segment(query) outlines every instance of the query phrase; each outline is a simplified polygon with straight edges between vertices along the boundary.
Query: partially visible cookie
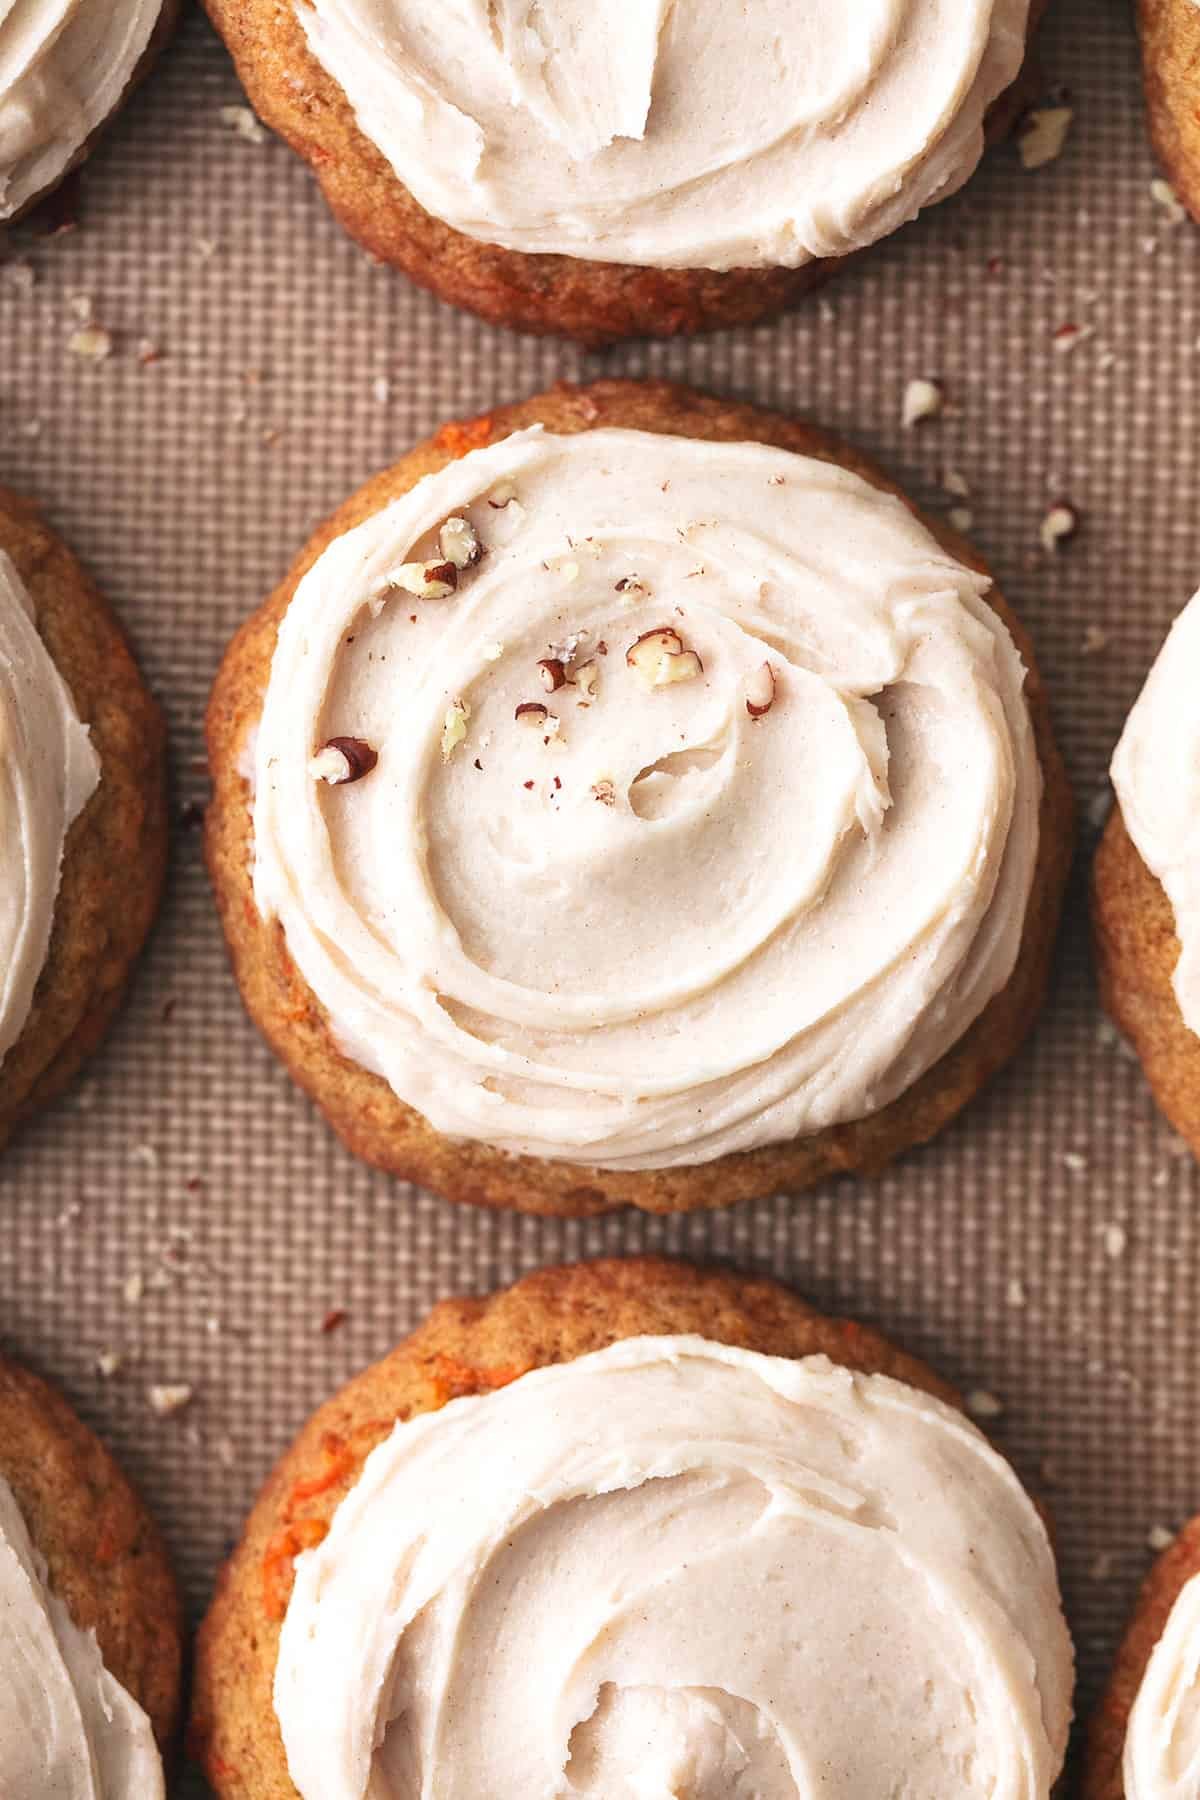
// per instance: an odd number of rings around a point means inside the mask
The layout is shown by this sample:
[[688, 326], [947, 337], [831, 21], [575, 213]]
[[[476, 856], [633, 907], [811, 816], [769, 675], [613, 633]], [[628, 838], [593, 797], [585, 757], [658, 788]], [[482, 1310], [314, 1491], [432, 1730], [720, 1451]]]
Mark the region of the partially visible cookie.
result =
[[1173, 910], [1161, 883], [1146, 866], [1131, 839], [1119, 805], [1111, 815], [1096, 854], [1092, 876], [1094, 939], [1101, 1000], [1112, 1018], [1134, 1046], [1160, 1109], [1200, 1156], [1200, 1040], [1182, 1017], [1173, 982], [1181, 950]]
[[12, 905], [0, 918], [9, 963], [0, 1008], [0, 1140], [63, 1088], [98, 1044], [115, 1011], [158, 906], [166, 862], [165, 729], [160, 711], [144, 685], [121, 628], [75, 557], [45, 526], [31, 503], [0, 488], [0, 714], [14, 745], [3, 775], [12, 786], [0, 841]]
[[[727, 1372], [714, 1347], [727, 1346], [771, 1359], [830, 1359], [802, 1370], [776, 1360], [747, 1374], [749, 1401], [735, 1428], [715, 1433], [709, 1448], [677, 1464], [702, 1482], [730, 1462], [730, 1481], [738, 1484], [743, 1454], [770, 1493], [769, 1459], [776, 1451], [808, 1469], [807, 1456], [861, 1457], [849, 1479], [856, 1493], [812, 1473], [799, 1484], [820, 1513], [822, 1491], [832, 1509], [868, 1528], [878, 1515], [877, 1483], [895, 1476], [891, 1453], [872, 1436], [871, 1409], [878, 1396], [890, 1417], [911, 1416], [917, 1435], [930, 1428], [938, 1442], [939, 1490], [950, 1490], [950, 1503], [984, 1507], [969, 1531], [980, 1570], [996, 1548], [983, 1517], [1000, 1515], [1026, 1546], [995, 1593], [1003, 1608], [1031, 1606], [1037, 1620], [1025, 1654], [1034, 1647], [1044, 1708], [1013, 1690], [1006, 1702], [1029, 1730], [1032, 1762], [1044, 1767], [1048, 1794], [1060, 1762], [1069, 1713], [1070, 1659], [1044, 1528], [1007, 1467], [954, 1412], [955, 1392], [926, 1367], [869, 1329], [823, 1316], [776, 1283], [654, 1258], [636, 1258], [541, 1270], [491, 1298], [447, 1300], [386, 1359], [361, 1374], [313, 1416], [268, 1480], [247, 1522], [240, 1544], [225, 1569], [199, 1639], [190, 1744], [221, 1800], [296, 1800], [276, 1711], [281, 1632], [294, 1590], [297, 1556], [325, 1542], [343, 1501], [354, 1510], [333, 1529], [349, 1528], [351, 1541], [382, 1475], [378, 1459], [366, 1461], [401, 1419], [429, 1424], [448, 1402], [485, 1395], [472, 1417], [484, 1422], [488, 1408], [521, 1400], [522, 1380], [640, 1338], [615, 1372], [604, 1357], [595, 1378], [638, 1385], [649, 1368], [655, 1396], [628, 1431], [604, 1410], [581, 1417], [544, 1387], [529, 1416], [536, 1431], [569, 1440], [562, 1451], [584, 1494], [594, 1493], [584, 1469], [610, 1445], [614, 1488], [640, 1488], [632, 1470], [646, 1448], [632, 1443], [635, 1432], [651, 1439], [650, 1463], [668, 1482], [678, 1466], [671, 1460], [676, 1441], [689, 1444], [697, 1388], [672, 1382], [671, 1367], [712, 1356], [711, 1375], [719, 1382]], [[464, 1766], [442, 1737], [422, 1741], [424, 1787], [402, 1755], [406, 1727], [397, 1726], [399, 1762], [389, 1764], [390, 1792], [463, 1793]], [[537, 1681], [484, 1626], [480, 1628], [480, 1652], [491, 1658], [484, 1686], [508, 1687], [517, 1705], [548, 1707], [547, 1732], [554, 1738], [563, 1727], [548, 1692], [523, 1693], [522, 1682]], [[445, 1504], [457, 1510], [523, 1483], [509, 1469], [506, 1445], [516, 1446], [520, 1434], [504, 1435], [487, 1470], [467, 1469], [453, 1457], [455, 1493]], [[529, 1551], [528, 1580], [569, 1581], [575, 1549], [590, 1530], [582, 1514], [577, 1529], [559, 1542], [564, 1568], [548, 1546], [544, 1558]], [[355, 1721], [378, 1743], [387, 1714], [403, 1704], [390, 1698], [393, 1674], [405, 1693], [412, 1670], [403, 1657], [391, 1669], [377, 1662], [381, 1713], [373, 1729], [368, 1716]], [[429, 1529], [433, 1533], [439, 1504], [426, 1489], [426, 1500], [399, 1504], [383, 1555], [392, 1555], [399, 1533], [422, 1530], [421, 1504], [430, 1506]], [[763, 1589], [763, 1633], [772, 1637], [784, 1628], [788, 1610], [778, 1595], [787, 1573], [781, 1567]], [[669, 1709], [667, 1719], [655, 1719], [641, 1755], [655, 1756], [691, 1730]], [[603, 1639], [603, 1608], [588, 1628], [587, 1592], [572, 1588], [578, 1612], [551, 1598], [536, 1616], [574, 1618]], [[299, 1789], [308, 1796], [365, 1793], [365, 1764], [341, 1782], [318, 1776]], [[827, 1582], [815, 1578], [804, 1611], [822, 1619], [839, 1601]], [[698, 1633], [709, 1630], [701, 1581], [688, 1583], [686, 1565], [680, 1573]], [[827, 1402], [840, 1419], [843, 1402], [850, 1406], [843, 1428], [819, 1427], [810, 1442], [804, 1420], [821, 1418]], [[846, 1387], [836, 1369], [893, 1378], [884, 1389]], [[963, 1474], [960, 1451], [980, 1477], [979, 1495], [954, 1491]], [[670, 1632], [654, 1638], [655, 1684], [672, 1652]], [[620, 1782], [605, 1785], [603, 1757], [581, 1792], [625, 1791]], [[674, 1555], [665, 1534], [651, 1585], [666, 1576]], [[495, 1763], [491, 1794], [513, 1791], [511, 1771]], [[491, 1696], [474, 1690], [480, 1732], [492, 1719]], [[406, 1613], [397, 1589], [391, 1591], [380, 1566], [374, 1591], [395, 1593], [396, 1630]], [[542, 1463], [546, 1493], [554, 1487], [558, 1464], [552, 1446]], [[800, 1385], [811, 1381], [813, 1408], [793, 1413]], [[633, 1573], [634, 1543], [626, 1537], [624, 1550], [631, 1593], [640, 1591]], [[605, 1578], [615, 1599], [623, 1593], [621, 1572], [606, 1563]], [[572, 1775], [593, 1759], [574, 1735]], [[857, 1700], [839, 1691], [837, 1716], [856, 1716]], [[905, 1753], [894, 1730], [887, 1733], [888, 1753], [899, 1766]], [[762, 1414], [760, 1379], [781, 1384]], [[901, 1512], [913, 1497], [901, 1476], [893, 1494]], [[843, 1779], [853, 1732], [839, 1726]], [[354, 1661], [368, 1640], [350, 1633], [346, 1658]], [[883, 1792], [884, 1783], [870, 1789], [832, 1786], [831, 1794]], [[514, 1717], [506, 1716], [515, 1744], [529, 1743]], [[874, 1716], [867, 1691], [874, 1683], [856, 1684], [867, 1716]], [[525, 1658], [537, 1657], [536, 1632], [523, 1641]], [[866, 1553], [873, 1540], [869, 1530], [852, 1541]], [[415, 1709], [425, 1688], [419, 1679], [412, 1691]], [[894, 1535], [904, 1530], [897, 1517], [888, 1517]], [[909, 1791], [925, 1795], [935, 1789], [919, 1783]], [[716, 1541], [706, 1537], [701, 1554], [713, 1552]], [[926, 1706], [933, 1706], [932, 1681], [926, 1685]], [[730, 1791], [701, 1783], [696, 1792]], [[799, 1639], [806, 1625], [797, 1618], [793, 1634]], [[747, 1591], [738, 1617], [754, 1602]], [[1056, 1743], [1056, 1753], [1046, 1749], [1043, 1733]], [[769, 1739], [774, 1728], [767, 1719], [761, 1733]], [[774, 1791], [751, 1783], [748, 1792]], [[746, 1366], [733, 1357], [735, 1375]]]
[[[61, 1600], [77, 1633], [94, 1635], [106, 1672], [148, 1718], [160, 1753], [170, 1750], [179, 1716], [183, 1627], [179, 1595], [160, 1535], [140, 1500], [108, 1452], [57, 1391], [24, 1368], [0, 1356], [0, 1499], [12, 1501], [45, 1571], [45, 1589], [52, 1604]], [[0, 1523], [5, 1599], [22, 1610], [0, 1634], [0, 1663], [21, 1642], [16, 1631], [31, 1600], [28, 1580], [13, 1561], [17, 1531], [8, 1536]], [[79, 1682], [78, 1646], [67, 1645], [67, 1675]], [[123, 1788], [102, 1800], [133, 1800]], [[148, 1741], [138, 1749], [149, 1764], [154, 1756]], [[0, 1732], [0, 1775], [5, 1767], [4, 1738]], [[57, 1746], [61, 1753], [69, 1735], [65, 1728]], [[0, 1506], [0, 1519], [12, 1517]], [[56, 1663], [54, 1676], [65, 1679]]]
[[1177, 196], [1200, 221], [1200, 7], [1195, 0], [1138, 0], [1150, 132], [1158, 155]]
[[49, 194], [90, 152], [93, 142], [147, 71], [170, 33], [178, 13], [179, 0], [66, 0], [65, 4], [41, 8], [18, 3], [0, 13], [0, 226], [12, 223]]
[[[1124, 1770], [1130, 1722], [1152, 1659], [1163, 1640], [1177, 1603], [1187, 1586], [1200, 1575], [1200, 1515], [1189, 1522], [1150, 1568], [1116, 1657], [1105, 1695], [1094, 1711], [1089, 1726], [1081, 1800], [1160, 1800], [1154, 1763], [1139, 1767], [1145, 1790], [1130, 1788]], [[1163, 1671], [1177, 1701], [1184, 1702], [1191, 1691], [1188, 1678], [1173, 1678], [1170, 1668]], [[1162, 1786], [1161, 1798], [1183, 1792], [1172, 1781]], [[1196, 1645], [1185, 1651], [1187, 1665], [1195, 1669]], [[1169, 1730], [1162, 1741], [1170, 1743]]]
[[1099, 986], [1105, 1007], [1136, 1048], [1159, 1107], [1200, 1155], [1200, 810], [1200, 709], [1193, 677], [1200, 640], [1200, 595], [1179, 613], [1127, 719], [1110, 767], [1117, 801], [1095, 858], [1092, 881], [1093, 919]]
[[841, 0], [807, 0], [788, 9], [761, 4], [729, 13], [637, 7], [574, 8], [570, 0], [536, 8], [469, 5], [435, 14], [398, 0], [385, 11], [354, 0], [204, 0], [258, 114], [312, 165], [331, 209], [357, 242], [442, 298], [516, 330], [560, 333], [592, 346], [630, 335], [666, 336], [754, 323], [795, 302], [857, 253], [959, 186], [1020, 109], [1022, 57], [1046, 0], [958, 0], [971, 29], [944, 31], [919, 0], [885, 30], [862, 31]]

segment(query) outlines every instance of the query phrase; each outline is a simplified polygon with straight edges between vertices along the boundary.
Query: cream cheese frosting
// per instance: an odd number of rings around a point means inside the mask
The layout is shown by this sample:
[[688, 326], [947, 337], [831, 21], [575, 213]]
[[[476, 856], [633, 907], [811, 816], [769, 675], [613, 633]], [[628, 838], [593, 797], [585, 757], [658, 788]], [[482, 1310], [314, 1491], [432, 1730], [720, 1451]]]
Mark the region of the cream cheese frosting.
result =
[[[582, 1165], [638, 1169], [702, 1162], [864, 1117], [903, 1092], [951, 1047], [1013, 972], [1036, 860], [1041, 779], [1016, 647], [984, 597], [989, 582], [950, 558], [901, 502], [833, 464], [766, 448], [606, 429], [561, 437], [534, 427], [455, 461], [333, 543], [299, 584], [279, 631], [254, 749], [254, 888], [261, 914], [281, 922], [291, 957], [325, 1008], [339, 1046], [445, 1134]], [[464, 541], [484, 553], [461, 572], [441, 558]], [[352, 770], [338, 743], [374, 761]]]
[[85, 725], [80, 722], [68, 689], [37, 632], [32, 602], [11, 560], [0, 551], [0, 1060], [11, 1049], [27, 1021], [49, 944], [67, 831], [100, 782], [100, 763]]
[[32, 1542], [10, 1486], [0, 1477], [0, 1721], [0, 1792], [6, 1800], [161, 1800], [165, 1793], [162, 1767], [149, 1718], [104, 1665], [94, 1634], [78, 1630], [63, 1602], [48, 1588], [45, 1567]]
[[1127, 830], [1141, 858], [1162, 885], [1173, 908], [1181, 952], [1172, 980], [1183, 1018], [1192, 1031], [1200, 1034], [1200, 701], [1197, 697], [1196, 672], [1200, 665], [1200, 598], [1198, 594], [1177, 618], [1130, 713], [1111, 765], [1112, 780]]
[[345, 93], [360, 127], [426, 211], [471, 237], [512, 249], [655, 267], [796, 267], [813, 259], [843, 256], [882, 237], [964, 184], [981, 158], [986, 110], [1017, 76], [1024, 55], [1030, 0], [759, 0], [723, 7], [682, 0], [631, 0], [599, 6], [591, 0], [376, 0], [294, 0], [312, 53]]
[[1192, 1800], [1200, 1790], [1200, 1577], [1195, 1577], [1184, 1585], [1174, 1604], [1164, 1630], [1150, 1658], [1127, 1726], [1123, 1771], [1126, 1800]]
[[58, 181], [95, 130], [114, 112], [148, 47], [164, 0], [0, 0], [0, 220], [11, 216]]
[[889, 1378], [856, 1375], [819, 1357], [789, 1362], [690, 1337], [642, 1338], [523, 1376], [507, 1388], [403, 1423], [372, 1453], [319, 1548], [300, 1557], [279, 1646], [274, 1698], [293, 1783], [308, 1800], [568, 1800], [733, 1800], [847, 1800], [902, 1792], [908, 1800], [1046, 1800], [1062, 1764], [1071, 1714], [1072, 1654], [1045, 1527], [1011, 1469], [967, 1419], [939, 1402]]

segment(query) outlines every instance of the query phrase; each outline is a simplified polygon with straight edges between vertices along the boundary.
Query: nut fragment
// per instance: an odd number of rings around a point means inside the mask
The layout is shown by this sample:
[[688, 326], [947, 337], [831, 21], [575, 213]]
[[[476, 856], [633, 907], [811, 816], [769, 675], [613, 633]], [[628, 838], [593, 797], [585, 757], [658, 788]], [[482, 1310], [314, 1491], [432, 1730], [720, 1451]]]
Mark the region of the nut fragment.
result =
[[1050, 554], [1056, 553], [1060, 546], [1070, 540], [1079, 529], [1079, 516], [1073, 505], [1066, 501], [1059, 501], [1052, 506], [1043, 518], [1040, 529], [1040, 537], [1043, 548]]
[[648, 592], [646, 585], [637, 575], [633, 574], [622, 577], [615, 584], [615, 591], [625, 596], [628, 600], [632, 601]]
[[926, 379], [913, 379], [907, 383], [903, 398], [902, 421], [905, 428], [910, 429], [942, 412], [944, 404], [944, 392], [939, 383]]
[[626, 651], [626, 662], [647, 686], [653, 688], [695, 678], [703, 673], [703, 665], [700, 658], [694, 651], [686, 650], [677, 632], [672, 627], [659, 627], [642, 634]]
[[398, 588], [422, 599], [444, 599], [456, 590], [458, 582], [458, 569], [452, 561], [413, 562], [400, 565], [387, 576], [384, 588]]
[[67, 347], [71, 354], [87, 360], [102, 361], [108, 358], [113, 352], [114, 342], [111, 332], [96, 326], [85, 326], [70, 335]]
[[441, 742], [442, 759], [448, 761], [454, 750], [467, 737], [467, 723], [471, 715], [471, 710], [468, 704], [460, 698], [455, 700], [447, 710], [444, 718]]
[[1174, 227], [1181, 225], [1187, 218], [1186, 210], [1171, 184], [1162, 178], [1156, 178], [1150, 182], [1150, 193], [1152, 198], [1165, 214], [1168, 224]]
[[151, 1384], [147, 1390], [147, 1396], [151, 1409], [157, 1416], [168, 1417], [185, 1409], [190, 1403], [193, 1397], [193, 1389], [190, 1384], [180, 1383]]
[[551, 716], [544, 704], [533, 702], [518, 704], [515, 710], [514, 717], [516, 721], [524, 725], [544, 730]]
[[609, 807], [614, 807], [616, 803], [616, 790], [613, 781], [607, 778], [602, 778], [591, 786], [591, 795], [600, 803]]
[[363, 740], [351, 737], [338, 737], [330, 740], [311, 758], [308, 766], [310, 775], [331, 785], [342, 785], [356, 782], [373, 770], [378, 762], [378, 752]]
[[573, 673], [573, 682], [579, 693], [586, 699], [594, 698], [597, 691], [598, 679], [598, 668], [594, 659], [576, 667]]
[[753, 720], [762, 717], [770, 710], [775, 698], [776, 682], [774, 670], [769, 663], [764, 662], [747, 678], [745, 694], [747, 712]]
[[477, 533], [471, 523], [463, 517], [455, 516], [447, 519], [440, 528], [438, 541], [442, 556], [457, 570], [463, 570], [473, 566], [482, 558], [483, 549]]
[[1074, 116], [1073, 109], [1064, 106], [1031, 109], [1022, 126], [1018, 140], [1018, 148], [1024, 170], [1033, 171], [1055, 160], [1062, 153]]
[[553, 693], [563, 686], [566, 680], [566, 672], [563, 661], [556, 656], [538, 661], [537, 667], [542, 685], [547, 692]]

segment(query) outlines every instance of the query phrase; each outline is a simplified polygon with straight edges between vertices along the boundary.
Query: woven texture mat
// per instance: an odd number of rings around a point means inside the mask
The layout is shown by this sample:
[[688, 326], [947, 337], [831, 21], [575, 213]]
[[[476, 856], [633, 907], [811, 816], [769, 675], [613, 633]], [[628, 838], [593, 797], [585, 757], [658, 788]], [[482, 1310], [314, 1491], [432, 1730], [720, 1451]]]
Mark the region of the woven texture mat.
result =
[[[1200, 1433], [1195, 1424], [1200, 1174], [1154, 1110], [1138, 1067], [1102, 1023], [1089, 966], [1083, 870], [1106, 806], [1106, 759], [1168, 621], [1200, 582], [1200, 231], [1175, 224], [1152, 192], [1131, 20], [1123, 0], [1057, 0], [1040, 42], [1044, 93], [1066, 83], [1076, 115], [1064, 155], [1035, 174], [1002, 148], [969, 187], [780, 324], [667, 347], [636, 344], [596, 356], [483, 328], [368, 262], [331, 222], [306, 171], [281, 144], [250, 130], [227, 56], [196, 12], [84, 175], [76, 230], [53, 237], [17, 232], [0, 273], [0, 481], [35, 494], [122, 612], [172, 723], [176, 829], [169, 900], [126, 1013], [79, 1088], [22, 1136], [0, 1163], [0, 1344], [56, 1379], [129, 1466], [165, 1527], [196, 1615], [257, 1484], [311, 1407], [392, 1344], [444, 1293], [487, 1290], [547, 1261], [648, 1249], [719, 1258], [785, 1278], [820, 1307], [872, 1321], [980, 1399], [1000, 1443], [1053, 1506], [1086, 1706], [1096, 1694], [1156, 1529], [1200, 1510]], [[201, 860], [202, 707], [223, 646], [328, 508], [436, 424], [573, 377], [660, 374], [809, 415], [874, 453], [928, 509], [961, 505], [1038, 646], [1083, 817], [1082, 849], [1048, 1013], [1029, 1048], [941, 1140], [873, 1184], [838, 1179], [809, 1196], [707, 1217], [556, 1224], [455, 1208], [358, 1167], [289, 1083], [243, 1015], [227, 966]], [[901, 428], [902, 391], [917, 376], [945, 382], [948, 410], [916, 431]], [[1079, 536], [1055, 558], [1040, 547], [1039, 523], [1061, 497], [1081, 512]], [[109, 358], [92, 362], [69, 347], [87, 317], [114, 338]], [[165, 1419], [147, 1401], [152, 1383], [190, 1383], [191, 1405]], [[945, 493], [948, 470], [967, 478], [969, 501]], [[123, 1359], [107, 1379], [96, 1358]]]

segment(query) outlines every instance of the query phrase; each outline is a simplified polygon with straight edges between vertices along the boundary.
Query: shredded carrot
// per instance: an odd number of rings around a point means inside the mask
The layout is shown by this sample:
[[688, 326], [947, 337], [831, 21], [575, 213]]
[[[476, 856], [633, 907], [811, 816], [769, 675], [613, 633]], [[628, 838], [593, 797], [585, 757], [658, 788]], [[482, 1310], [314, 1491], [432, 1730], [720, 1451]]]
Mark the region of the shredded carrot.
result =
[[436, 447], [449, 451], [452, 456], [457, 458], [486, 445], [491, 439], [493, 423], [490, 415], [485, 414], [467, 422], [452, 422], [443, 426], [438, 432], [435, 439]]
[[294, 1562], [297, 1555], [320, 1544], [329, 1531], [328, 1523], [319, 1519], [307, 1518], [285, 1526], [270, 1542], [262, 1563], [263, 1600], [269, 1618], [278, 1621], [284, 1618], [294, 1579]]
[[440, 1407], [452, 1399], [500, 1389], [529, 1372], [530, 1365], [502, 1365], [489, 1368], [472, 1366], [446, 1354], [437, 1353], [429, 1360], [430, 1377], [436, 1392], [435, 1406]]
[[317, 1476], [296, 1483], [292, 1488], [283, 1509], [284, 1520], [291, 1520], [299, 1506], [306, 1501], [325, 1493], [353, 1469], [358, 1459], [341, 1437], [333, 1433], [326, 1433], [322, 1441], [323, 1469]]

